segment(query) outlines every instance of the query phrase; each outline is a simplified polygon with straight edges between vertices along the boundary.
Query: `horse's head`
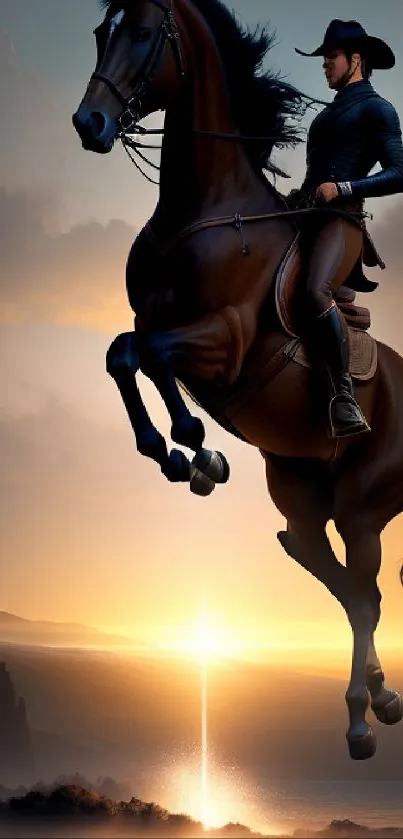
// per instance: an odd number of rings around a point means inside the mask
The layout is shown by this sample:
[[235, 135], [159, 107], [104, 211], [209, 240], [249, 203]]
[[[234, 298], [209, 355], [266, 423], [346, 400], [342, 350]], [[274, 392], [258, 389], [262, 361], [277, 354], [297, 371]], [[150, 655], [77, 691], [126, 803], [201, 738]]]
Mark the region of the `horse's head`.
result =
[[82, 101], [73, 117], [73, 123], [81, 139], [84, 148], [99, 153], [109, 152], [120, 133], [129, 132], [140, 119], [160, 109], [164, 110], [174, 97], [184, 73], [184, 67], [179, 33], [172, 9], [170, 0], [108, 0], [106, 17], [95, 31], [97, 50], [97, 63]]

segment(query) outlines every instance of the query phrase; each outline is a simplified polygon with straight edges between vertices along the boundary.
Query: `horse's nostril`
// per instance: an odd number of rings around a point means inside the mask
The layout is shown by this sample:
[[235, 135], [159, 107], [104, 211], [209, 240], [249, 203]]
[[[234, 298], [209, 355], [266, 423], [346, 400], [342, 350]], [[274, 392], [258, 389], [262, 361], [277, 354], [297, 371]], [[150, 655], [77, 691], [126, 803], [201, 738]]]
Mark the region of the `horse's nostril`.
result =
[[112, 148], [115, 137], [116, 129], [116, 124], [108, 115], [102, 111], [91, 110], [83, 103], [72, 117], [73, 124], [80, 138], [85, 149], [103, 153], [109, 152]]
[[95, 111], [90, 114], [90, 119], [92, 131], [94, 138], [99, 138], [103, 133], [105, 129], [107, 121], [105, 115], [101, 112], [97, 112]]

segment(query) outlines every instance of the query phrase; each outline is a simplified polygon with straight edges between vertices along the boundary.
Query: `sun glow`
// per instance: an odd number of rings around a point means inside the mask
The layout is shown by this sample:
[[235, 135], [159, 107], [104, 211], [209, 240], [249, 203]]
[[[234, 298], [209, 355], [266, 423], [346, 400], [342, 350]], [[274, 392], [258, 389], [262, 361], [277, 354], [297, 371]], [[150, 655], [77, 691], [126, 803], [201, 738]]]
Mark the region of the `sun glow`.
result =
[[[262, 802], [255, 785], [249, 782], [238, 767], [228, 764], [215, 752], [215, 745], [211, 738], [209, 704], [209, 679], [210, 669], [227, 658], [241, 657], [240, 653], [248, 646], [241, 638], [212, 618], [205, 606], [201, 610], [199, 620], [193, 624], [176, 628], [176, 638], [166, 639], [160, 648], [191, 659], [196, 665], [200, 675], [199, 686], [199, 739], [187, 753], [186, 749], [177, 754], [170, 754], [169, 761], [153, 772], [154, 782], [158, 782], [158, 795], [162, 805], [171, 811], [185, 813], [202, 824], [205, 830], [221, 828], [229, 822], [238, 822], [258, 830], [275, 834], [272, 812], [269, 825], [266, 811], [274, 811], [266, 791]], [[154, 792], [150, 791], [148, 797], [154, 798]]]
[[221, 659], [238, 657], [243, 649], [242, 643], [230, 629], [213, 625], [205, 607], [203, 608], [198, 623], [181, 628], [179, 638], [168, 641], [162, 645], [165, 650], [179, 654], [192, 656], [198, 661], [205, 664]]
[[[161, 766], [153, 775], [153, 781], [158, 781], [158, 792], [159, 800], [169, 811], [183, 813], [202, 823], [205, 830], [219, 829], [229, 823], [238, 823], [266, 835], [285, 834], [287, 826], [281, 814], [277, 812], [277, 801], [267, 791], [263, 797], [257, 784], [245, 775], [243, 768], [228, 764], [215, 753], [213, 744], [209, 741], [208, 761], [206, 765], [206, 774], [207, 785], [204, 793], [200, 775], [200, 752], [196, 751], [185, 755], [172, 756], [166, 766]], [[147, 793], [150, 800], [157, 796], [153, 789]]]

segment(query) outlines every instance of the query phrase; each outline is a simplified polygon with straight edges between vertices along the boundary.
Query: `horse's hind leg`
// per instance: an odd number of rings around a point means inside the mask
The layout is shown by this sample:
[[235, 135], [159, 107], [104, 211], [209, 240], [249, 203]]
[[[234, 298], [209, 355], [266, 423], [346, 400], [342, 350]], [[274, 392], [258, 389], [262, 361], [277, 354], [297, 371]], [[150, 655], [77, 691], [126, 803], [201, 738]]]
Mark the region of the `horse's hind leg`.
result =
[[326, 525], [331, 516], [333, 503], [333, 480], [319, 461], [296, 459], [266, 455], [266, 476], [269, 493], [278, 510], [284, 515], [287, 521], [287, 530], [278, 533], [278, 538], [285, 551], [318, 580], [323, 583], [344, 608], [346, 601], [345, 568], [338, 561], [330, 545], [326, 532]]
[[346, 608], [346, 579], [345, 568], [337, 559], [332, 549], [323, 522], [287, 522], [287, 531], [282, 531], [277, 534], [281, 545], [289, 556], [294, 559], [320, 582], [324, 584], [331, 594]]
[[[376, 748], [375, 734], [365, 720], [365, 715], [368, 705], [368, 690], [372, 688], [371, 699], [375, 688], [375, 682], [369, 665], [369, 651], [379, 616], [379, 599], [373, 586], [364, 592], [357, 583], [357, 566], [353, 569], [353, 576], [336, 560], [325, 533], [322, 534], [319, 555], [317, 551], [319, 534], [307, 534], [306, 530], [295, 534], [295, 558], [329, 588], [346, 610], [353, 630], [354, 641], [351, 680], [346, 695], [346, 701], [349, 709], [350, 723], [347, 735], [351, 757], [355, 759], [364, 759], [372, 756]], [[346, 545], [348, 561], [351, 566], [355, 558], [363, 552], [368, 557], [376, 548], [376, 543], [367, 542], [361, 538], [360, 542], [347, 541]], [[385, 707], [385, 700], [399, 700], [398, 694], [391, 694], [387, 697], [378, 691], [379, 697], [378, 716], [381, 706]], [[290, 535], [294, 537], [293, 528]], [[313, 562], [311, 556], [316, 556]]]
[[[397, 692], [384, 687], [384, 677], [380, 663], [375, 650], [373, 634], [376, 624], [377, 606], [370, 610], [369, 620], [359, 614], [356, 607], [350, 603], [350, 614], [348, 606], [348, 577], [346, 569], [337, 561], [325, 532], [318, 528], [303, 526], [289, 527], [288, 531], [280, 535], [281, 542], [289, 554], [328, 588], [347, 612], [354, 632], [354, 661], [351, 681], [346, 696], [350, 714], [350, 727], [347, 735], [351, 757], [361, 759], [372, 756], [375, 750], [375, 738], [371, 729], [364, 720], [365, 711], [368, 705], [368, 690], [371, 698], [371, 708], [379, 721], [389, 725], [399, 722], [403, 714], [401, 695]], [[364, 687], [360, 679], [360, 672], [364, 667]], [[373, 595], [376, 604], [380, 598], [374, 590]]]
[[154, 460], [159, 464], [164, 475], [171, 481], [190, 481], [190, 463], [182, 452], [174, 449], [168, 454], [165, 440], [154, 426], [143, 403], [137, 384], [135, 375], [139, 368], [139, 355], [135, 333], [123, 333], [114, 340], [107, 353], [106, 360], [107, 371], [116, 382], [124, 403], [136, 438], [137, 448], [141, 454]]
[[[278, 534], [279, 541], [287, 554], [310, 572], [318, 581], [322, 582], [340, 603], [347, 613], [348, 589], [347, 570], [336, 558], [325, 531], [305, 527], [295, 530], [288, 522], [287, 529]], [[371, 699], [371, 708], [379, 722], [389, 725], [399, 722], [403, 716], [403, 705], [401, 696], [398, 692], [384, 687], [384, 673], [375, 649], [374, 634], [372, 634], [368, 646], [366, 662], [366, 683]], [[378, 590], [375, 595], [380, 598]]]
[[[274, 503], [287, 520], [287, 530], [279, 533], [278, 538], [286, 552], [317, 579], [324, 584], [347, 613], [349, 591], [347, 570], [336, 558], [327, 536], [325, 526], [333, 511], [333, 492], [331, 480], [327, 477], [324, 467], [317, 463], [297, 461], [290, 459], [268, 456], [266, 460], [266, 469], [268, 488]], [[365, 682], [371, 694], [371, 705], [379, 721], [387, 721], [383, 718], [387, 712], [389, 722], [398, 722], [401, 717], [401, 700], [399, 694], [394, 691], [379, 691], [379, 676], [375, 683], [373, 665], [377, 661], [372, 633], [371, 632], [365, 664]], [[380, 595], [375, 581], [373, 588], [373, 595], [376, 603], [380, 601]]]
[[363, 519], [354, 514], [354, 519], [345, 524], [335, 522], [346, 546], [346, 564], [348, 575], [348, 593], [347, 612], [353, 633], [353, 657], [350, 682], [346, 694], [350, 723], [347, 734], [350, 756], [354, 759], [365, 759], [372, 756], [376, 749], [376, 740], [373, 730], [366, 721], [365, 716], [368, 705], [367, 672], [366, 667], [368, 651], [371, 639], [379, 621], [380, 613], [380, 598], [376, 596], [375, 585], [381, 562], [381, 552], [380, 533]]

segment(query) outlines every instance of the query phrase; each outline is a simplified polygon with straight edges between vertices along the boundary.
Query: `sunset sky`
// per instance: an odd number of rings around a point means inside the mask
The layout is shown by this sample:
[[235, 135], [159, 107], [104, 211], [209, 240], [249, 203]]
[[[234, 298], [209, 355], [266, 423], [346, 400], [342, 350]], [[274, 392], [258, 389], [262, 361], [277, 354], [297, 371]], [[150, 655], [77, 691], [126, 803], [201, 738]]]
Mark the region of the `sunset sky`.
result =
[[[350, 629], [338, 605], [321, 586], [282, 552], [275, 535], [284, 522], [267, 495], [262, 457], [206, 419], [207, 445], [224, 451], [231, 464], [231, 481], [206, 500], [193, 496], [186, 485], [169, 485], [154, 464], [139, 455], [116, 387], [105, 371], [105, 352], [115, 334], [131, 328], [132, 316], [125, 294], [124, 266], [130, 243], [154, 209], [158, 190], [140, 177], [119, 146], [106, 157], [84, 152], [70, 121], [94, 67], [95, 49], [92, 31], [101, 18], [96, 0], [0, 0], [0, 76], [1, 80], [0, 185], [1, 250], [0, 283], [1, 474], [0, 547], [2, 563], [0, 608], [28, 618], [80, 622], [153, 642], [181, 638], [206, 604], [213, 623], [240, 639], [272, 645], [350, 644]], [[331, 17], [358, 18], [369, 33], [384, 38], [396, 52], [396, 68], [373, 75], [375, 89], [394, 103], [403, 122], [403, 0], [388, 0], [384, 3], [277, 0], [234, 0], [233, 6], [247, 23], [268, 22], [277, 30], [277, 43], [271, 53], [271, 64], [305, 92], [330, 101], [319, 59], [302, 58], [294, 52], [294, 45], [310, 52], [319, 44]], [[376, 216], [370, 228], [388, 268], [375, 274], [382, 287], [364, 302], [372, 307], [372, 334], [403, 352], [401, 271], [403, 204], [401, 196], [367, 203]], [[397, 578], [403, 551], [403, 520], [400, 516], [383, 534], [384, 564], [380, 579], [384, 598], [379, 644], [398, 644], [401, 640], [403, 591]], [[278, 181], [283, 192], [301, 183], [304, 167], [304, 147], [297, 150], [276, 155], [276, 162], [292, 175], [291, 181]], [[142, 388], [153, 418], [167, 434], [170, 426], [153, 388], [142, 379]]]

